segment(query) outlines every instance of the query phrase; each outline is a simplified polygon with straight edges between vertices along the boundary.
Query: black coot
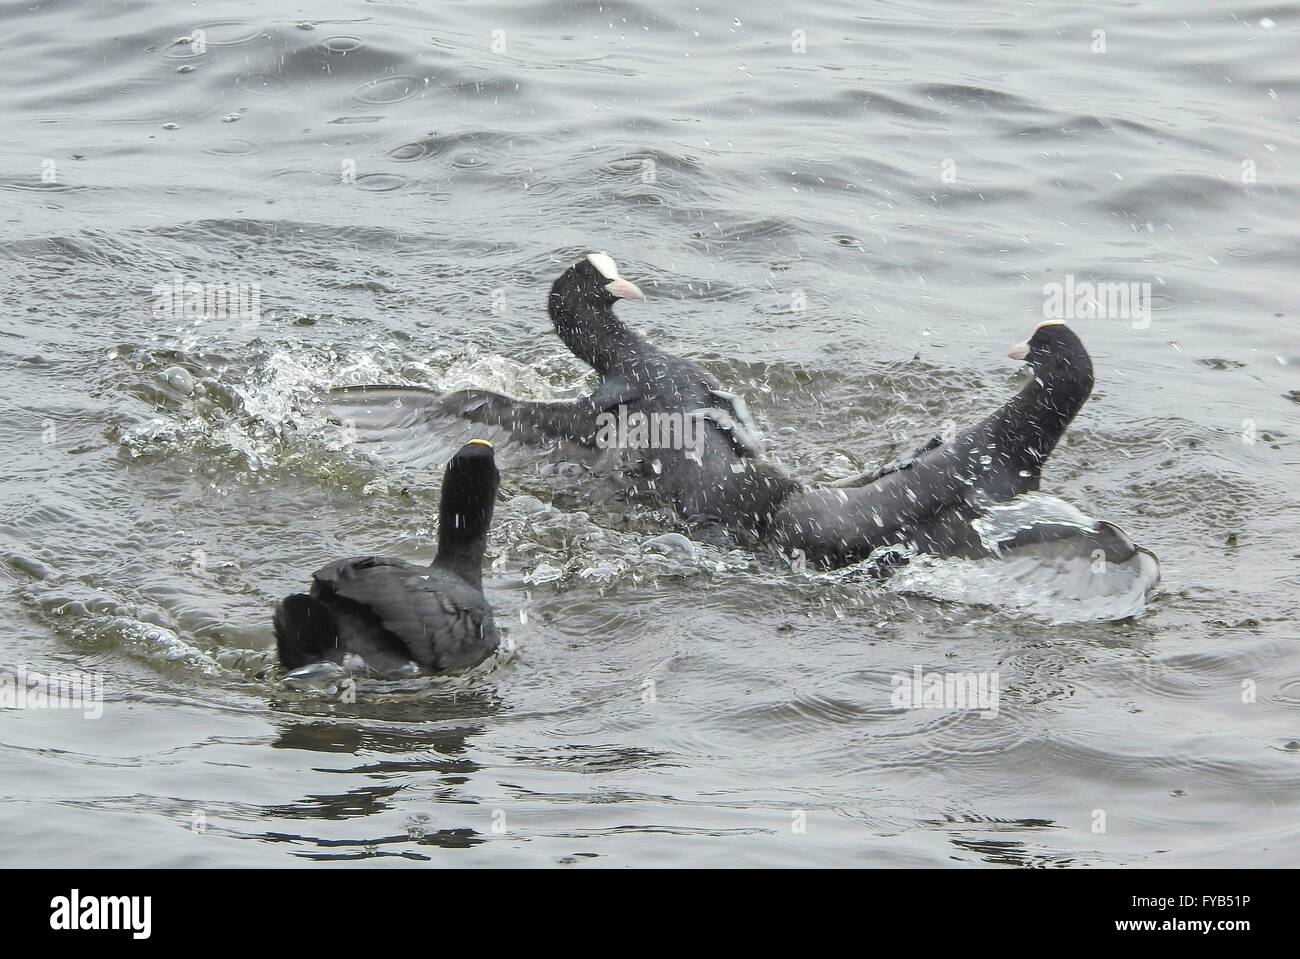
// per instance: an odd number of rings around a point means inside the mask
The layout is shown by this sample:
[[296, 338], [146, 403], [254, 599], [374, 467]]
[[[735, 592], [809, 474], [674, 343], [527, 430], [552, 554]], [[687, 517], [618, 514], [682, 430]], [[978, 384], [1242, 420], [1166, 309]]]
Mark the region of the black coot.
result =
[[447, 463], [441, 495], [438, 551], [433, 563], [425, 566], [390, 557], [368, 556], [336, 561], [314, 573], [310, 593], [289, 595], [278, 605], [273, 619], [280, 663], [288, 670], [319, 662], [341, 663], [347, 654], [359, 655], [372, 670], [384, 675], [403, 673], [414, 663], [423, 674], [470, 667], [482, 661], [498, 647], [498, 637], [490, 607], [483, 595], [481, 567], [499, 482], [492, 446], [484, 440], [471, 440]]

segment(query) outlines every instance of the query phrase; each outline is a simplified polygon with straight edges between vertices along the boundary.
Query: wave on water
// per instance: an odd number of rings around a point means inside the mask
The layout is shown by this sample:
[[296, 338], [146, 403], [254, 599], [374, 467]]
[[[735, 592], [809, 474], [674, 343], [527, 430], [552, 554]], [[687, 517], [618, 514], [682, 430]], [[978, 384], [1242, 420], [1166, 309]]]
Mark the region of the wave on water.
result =
[[324, 398], [331, 388], [384, 382], [447, 391], [471, 385], [542, 399], [559, 398], [569, 386], [555, 382], [574, 372], [518, 362], [471, 345], [418, 356], [387, 347], [341, 355], [328, 346], [270, 344], [257, 341], [247, 344], [240, 360], [207, 351], [191, 340], [184, 348], [118, 347], [112, 358], [128, 365], [134, 374], [127, 389], [151, 407], [153, 415], [117, 430], [117, 439], [133, 458], [168, 455], [200, 447], [219, 454], [227, 465], [254, 475], [279, 466], [297, 465], [323, 452], [337, 455], [347, 448], [346, 438], [329, 424]]

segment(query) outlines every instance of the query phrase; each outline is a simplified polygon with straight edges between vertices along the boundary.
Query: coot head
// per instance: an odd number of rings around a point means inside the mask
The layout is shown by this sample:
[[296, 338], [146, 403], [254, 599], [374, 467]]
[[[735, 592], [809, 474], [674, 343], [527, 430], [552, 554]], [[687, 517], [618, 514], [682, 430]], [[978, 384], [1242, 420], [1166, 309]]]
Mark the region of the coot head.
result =
[[493, 447], [487, 440], [473, 439], [463, 446], [448, 463], [444, 475], [441, 497], [439, 537], [442, 544], [447, 546], [478, 541], [484, 538], [490, 525], [499, 484], [499, 473], [495, 463]]
[[1061, 320], [1048, 320], [1039, 324], [1028, 339], [1012, 347], [1007, 355], [1013, 359], [1025, 361], [1030, 367], [1039, 380], [1062, 377], [1087, 382], [1090, 388], [1092, 377], [1092, 365], [1090, 357], [1080, 338]]
[[569, 348], [580, 358], [599, 367], [601, 359], [607, 357], [613, 347], [612, 341], [623, 328], [613, 313], [612, 306], [622, 299], [643, 300], [643, 294], [634, 284], [620, 276], [616, 262], [606, 253], [590, 253], [567, 270], [553, 284], [548, 301], [548, 309], [557, 333]]

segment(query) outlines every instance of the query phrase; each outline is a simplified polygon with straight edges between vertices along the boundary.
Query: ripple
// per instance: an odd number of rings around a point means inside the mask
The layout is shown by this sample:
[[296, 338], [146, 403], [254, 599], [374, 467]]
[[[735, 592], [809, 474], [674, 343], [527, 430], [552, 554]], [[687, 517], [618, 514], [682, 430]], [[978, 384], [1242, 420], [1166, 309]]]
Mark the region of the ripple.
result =
[[323, 48], [329, 53], [335, 55], [346, 55], [363, 47], [364, 41], [358, 37], [350, 36], [335, 36], [325, 39], [322, 43]]
[[239, 89], [257, 96], [277, 97], [284, 96], [292, 91], [292, 84], [280, 77], [266, 73], [251, 73], [236, 78], [235, 84]]
[[39, 180], [34, 178], [15, 181], [0, 181], [0, 190], [5, 191], [41, 193], [64, 193], [86, 188], [64, 183], [43, 183]]
[[665, 172], [677, 172], [698, 173], [702, 167], [701, 161], [692, 156], [675, 154], [665, 150], [639, 149], [608, 160], [593, 169], [592, 174], [594, 179], [606, 181], [637, 180], [648, 174], [657, 176]]
[[954, 107], [980, 106], [985, 108], [994, 107], [1003, 110], [1037, 110], [1033, 104], [1014, 94], [983, 87], [944, 83], [924, 83], [913, 86], [914, 92], [928, 100], [941, 101]]
[[206, 45], [211, 46], [234, 46], [248, 43], [262, 36], [263, 32], [261, 25], [238, 21], [223, 21], [209, 24], [203, 24], [196, 28], [204, 31]]
[[352, 90], [352, 96], [360, 102], [375, 105], [398, 103], [414, 97], [424, 89], [425, 84], [423, 79], [414, 75], [398, 75], [369, 81]]
[[598, 177], [603, 175], [607, 178], [638, 177], [648, 168], [653, 168], [653, 161], [650, 157], [642, 158], [633, 157], [614, 160], [610, 161], [598, 168], [595, 172]]
[[229, 138], [216, 141], [204, 147], [204, 152], [214, 155], [231, 156], [247, 156], [258, 152], [260, 148], [251, 141], [237, 138]]
[[158, 55], [163, 59], [173, 61], [198, 60], [203, 54], [196, 52], [190, 42], [177, 40], [170, 43], [158, 50]]
[[449, 93], [461, 96], [475, 96], [496, 99], [522, 95], [525, 91], [522, 80], [507, 76], [478, 77], [444, 81], [442, 86]]
[[[844, 94], [832, 102], [838, 104], [846, 113], [851, 110], [864, 109], [868, 112], [890, 117], [926, 121], [935, 121], [942, 118], [943, 111], [915, 104], [874, 91], [869, 90]], [[802, 112], [812, 112], [815, 107], [804, 102], [793, 106]]]
[[1108, 116], [1104, 117], [1088, 114], [1066, 116], [1060, 115], [1048, 121], [1037, 121], [1009, 128], [1003, 135], [1007, 137], [1026, 139], [1068, 140], [1078, 138], [1082, 139], [1094, 134], [1102, 134], [1113, 137], [1117, 132], [1145, 138], [1157, 137], [1188, 143], [1192, 141], [1166, 129], [1157, 131], [1149, 125], [1131, 120]]
[[400, 162], [410, 162], [437, 155], [442, 151], [442, 145], [432, 139], [426, 139], [402, 144], [386, 153], [389, 158]]
[[1156, 291], [1151, 293], [1148, 299], [1148, 309], [1153, 312], [1167, 312], [1174, 309], [1175, 304], [1171, 295], [1162, 292]]
[[216, 676], [226, 673], [224, 667], [206, 651], [195, 646], [179, 635], [171, 618], [165, 611], [133, 603], [106, 590], [88, 586], [56, 575], [28, 585], [20, 592], [20, 600], [37, 618], [54, 623], [88, 648], [110, 646], [126, 654], [145, 661], [157, 669], [187, 671], [208, 676]]
[[791, 222], [783, 218], [768, 217], [749, 221], [711, 224], [709, 228], [692, 231], [689, 235], [693, 239], [720, 242], [730, 242], [751, 241], [776, 238], [797, 232]]
[[1279, 685], [1274, 695], [1270, 697], [1270, 701], [1284, 706], [1295, 707], [1300, 707], [1300, 678], [1293, 678]]
[[822, 694], [806, 694], [786, 700], [749, 705], [733, 713], [731, 718], [746, 728], [766, 727], [762, 730], [766, 735], [776, 726], [785, 734], [798, 729], [812, 729], [820, 725], [857, 724], [892, 713], [887, 700], [882, 698], [882, 704], [867, 705], [861, 702], [837, 698]]
[[376, 173], [359, 176], [355, 179], [355, 188], [369, 192], [393, 192], [409, 185], [410, 181], [400, 175], [387, 173]]
[[1203, 174], [1169, 174], [1149, 178], [1141, 184], [1113, 189], [1096, 203], [1104, 209], [1121, 216], [1151, 220], [1161, 217], [1177, 215], [1192, 211], [1204, 211], [1221, 209], [1228, 204], [1234, 195], [1232, 187], [1223, 180]]

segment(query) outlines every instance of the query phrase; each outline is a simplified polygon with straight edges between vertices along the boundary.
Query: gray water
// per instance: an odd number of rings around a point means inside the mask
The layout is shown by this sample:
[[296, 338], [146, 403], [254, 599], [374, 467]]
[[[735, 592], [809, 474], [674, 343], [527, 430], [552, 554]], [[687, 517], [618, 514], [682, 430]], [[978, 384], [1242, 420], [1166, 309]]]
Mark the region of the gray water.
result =
[[[0, 671], [92, 672], [105, 683], [101, 718], [66, 709], [0, 710], [0, 862], [6, 865], [294, 865], [326, 860], [461, 865], [1292, 865], [1300, 831], [1300, 550], [1297, 122], [1299, 7], [1248, 2], [764, 2], [316, 3], [300, 8], [231, 0], [204, 3], [0, 1], [0, 586]], [[817, 576], [714, 545], [687, 556], [644, 547], [673, 523], [651, 504], [610, 502], [564, 479], [507, 471], [485, 584], [513, 648], [467, 677], [359, 686], [355, 703], [328, 689], [288, 689], [270, 667], [269, 607], [326, 560], [372, 551], [431, 558], [439, 476], [401, 474], [355, 457], [322, 428], [319, 399], [330, 386], [376, 381], [495, 388], [533, 397], [570, 396], [590, 379], [550, 332], [542, 305], [550, 280], [586, 249], [606, 249], [648, 297], [620, 311], [657, 344], [698, 360], [745, 395], [781, 461], [805, 478], [828, 481], [874, 465], [999, 404], [1020, 382], [1005, 350], [1044, 317], [1044, 284], [1077, 280], [1151, 284], [1149, 323], [1111, 317], [1073, 321], [1095, 359], [1098, 387], [1044, 473], [1043, 490], [1122, 527], [1162, 558], [1164, 584], [1137, 618], [1085, 617], [985, 570], [942, 563], [883, 586], [852, 570]], [[914, 669], [997, 675], [998, 712], [894, 708], [890, 678]], [[156, 286], [185, 282], [258, 284], [261, 314], [248, 318], [158, 316]]]

